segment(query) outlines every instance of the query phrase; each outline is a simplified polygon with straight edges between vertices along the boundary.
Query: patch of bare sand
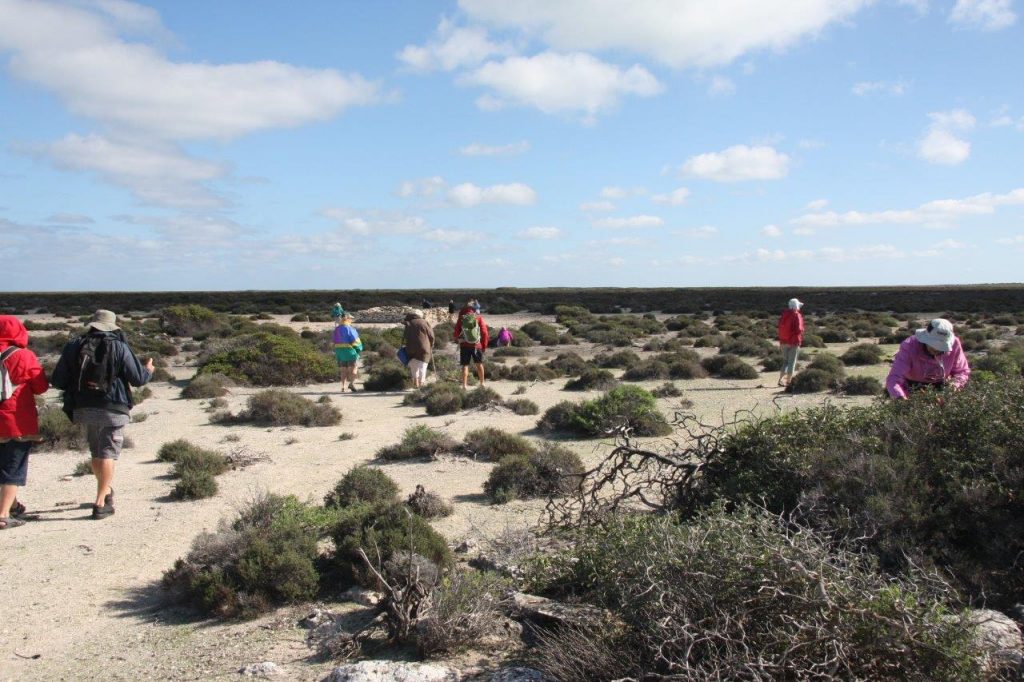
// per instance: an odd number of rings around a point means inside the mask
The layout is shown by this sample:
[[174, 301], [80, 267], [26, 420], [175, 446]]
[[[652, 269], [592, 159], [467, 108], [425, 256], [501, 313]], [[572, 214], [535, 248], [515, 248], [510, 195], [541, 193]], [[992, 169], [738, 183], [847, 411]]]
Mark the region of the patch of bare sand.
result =
[[[181, 400], [178, 386], [155, 382], [152, 396], [134, 410], [148, 416], [126, 430], [136, 446], [122, 454], [115, 479], [117, 513], [99, 523], [89, 518], [94, 486], [92, 477], [68, 478], [75, 465], [87, 456], [82, 452], [36, 453], [31, 456], [29, 484], [19, 496], [40, 519], [1, 536], [0, 581], [6, 586], [1, 631], [7, 644], [0, 658], [0, 679], [155, 679], [186, 680], [232, 675], [243, 665], [271, 659], [284, 668], [290, 680], [320, 680], [333, 665], [315, 660], [303, 641], [306, 632], [295, 625], [307, 608], [285, 607], [254, 621], [234, 624], [192, 620], [186, 611], [161, 605], [160, 577], [188, 548], [199, 531], [212, 530], [258, 490], [270, 490], [317, 502], [352, 466], [371, 461], [378, 448], [396, 442], [409, 425], [424, 424], [460, 438], [469, 430], [487, 425], [532, 436], [537, 417], [495, 410], [429, 417], [418, 407], [401, 406], [403, 393], [338, 394], [335, 384], [310, 385], [292, 390], [314, 400], [325, 394], [345, 415], [340, 426], [324, 428], [267, 428], [210, 425], [205, 401]], [[438, 461], [386, 464], [381, 467], [409, 494], [419, 483], [453, 501], [455, 514], [433, 525], [452, 541], [498, 533], [505, 527], [536, 523], [543, 506], [541, 500], [492, 506], [480, 495], [492, 464], [444, 457]], [[240, 446], [266, 457], [256, 465], [218, 477], [220, 492], [212, 499], [189, 502], [170, 501], [169, 466], [154, 459], [160, 445], [179, 437], [225, 453]], [[784, 396], [774, 386], [777, 374], [766, 374], [750, 382], [713, 379], [677, 381], [699, 417], [712, 422], [742, 409], [762, 413], [821, 404], [823, 400], [859, 404], [867, 400], [812, 395]], [[543, 410], [563, 400], [598, 396], [561, 390], [565, 380], [528, 384], [525, 395]], [[611, 447], [608, 441], [568, 442], [589, 465], [597, 462]], [[583, 347], [531, 349], [531, 361], [542, 361], [568, 348], [588, 356], [595, 349]], [[491, 327], [519, 326], [538, 316], [486, 316]], [[239, 388], [227, 397], [232, 410], [239, 410], [255, 389]], [[489, 385], [506, 398], [521, 384], [494, 381]], [[176, 366], [171, 370], [180, 380], [192, 376], [192, 367]], [[659, 401], [669, 415], [678, 407], [678, 398]], [[298, 328], [330, 328], [330, 323], [288, 323]], [[884, 365], [856, 373], [884, 375]], [[338, 440], [342, 432], [354, 434], [351, 440]], [[663, 382], [640, 382], [650, 389]]]

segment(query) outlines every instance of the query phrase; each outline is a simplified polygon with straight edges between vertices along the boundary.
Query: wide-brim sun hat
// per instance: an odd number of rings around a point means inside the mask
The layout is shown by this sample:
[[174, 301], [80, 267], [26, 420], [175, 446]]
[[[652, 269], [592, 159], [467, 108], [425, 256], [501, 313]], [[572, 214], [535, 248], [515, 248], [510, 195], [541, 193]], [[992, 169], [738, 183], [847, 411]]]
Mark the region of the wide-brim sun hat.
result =
[[119, 328], [116, 323], [116, 315], [111, 311], [103, 309], [98, 309], [93, 315], [87, 326], [100, 331], [108, 332], [118, 330]]
[[929, 322], [926, 328], [915, 330], [915, 337], [918, 341], [931, 347], [941, 352], [948, 352], [952, 349], [955, 338], [953, 331], [953, 326], [951, 322], [942, 318], [937, 318]]
[[354, 321], [354, 317], [350, 314], [348, 313], [344, 313], [340, 318], [342, 322], [349, 322]]
[[788, 301], [788, 308], [793, 310], [797, 310], [801, 308], [804, 304], [798, 298], [793, 298]]

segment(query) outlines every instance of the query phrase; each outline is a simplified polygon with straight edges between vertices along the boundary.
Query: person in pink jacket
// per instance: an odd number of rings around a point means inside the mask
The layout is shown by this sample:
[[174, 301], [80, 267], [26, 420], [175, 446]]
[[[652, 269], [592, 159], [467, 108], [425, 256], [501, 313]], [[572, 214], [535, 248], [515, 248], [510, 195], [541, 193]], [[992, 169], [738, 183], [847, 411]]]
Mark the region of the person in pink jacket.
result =
[[915, 334], [902, 342], [894, 360], [886, 381], [886, 389], [892, 398], [905, 400], [910, 392], [922, 388], [940, 388], [947, 385], [960, 389], [966, 384], [970, 375], [970, 369], [960, 341], [954, 334], [952, 323], [945, 319], [937, 318], [928, 323], [927, 328], [915, 330]]

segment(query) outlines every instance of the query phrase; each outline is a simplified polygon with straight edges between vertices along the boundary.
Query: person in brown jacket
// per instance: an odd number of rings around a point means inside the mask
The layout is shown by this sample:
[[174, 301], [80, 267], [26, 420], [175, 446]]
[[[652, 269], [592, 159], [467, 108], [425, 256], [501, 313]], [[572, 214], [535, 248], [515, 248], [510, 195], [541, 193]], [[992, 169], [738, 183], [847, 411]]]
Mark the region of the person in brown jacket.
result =
[[434, 334], [430, 324], [417, 313], [411, 312], [405, 316], [404, 343], [408, 357], [408, 366], [415, 389], [421, 387], [426, 380], [427, 369], [431, 359], [434, 339]]

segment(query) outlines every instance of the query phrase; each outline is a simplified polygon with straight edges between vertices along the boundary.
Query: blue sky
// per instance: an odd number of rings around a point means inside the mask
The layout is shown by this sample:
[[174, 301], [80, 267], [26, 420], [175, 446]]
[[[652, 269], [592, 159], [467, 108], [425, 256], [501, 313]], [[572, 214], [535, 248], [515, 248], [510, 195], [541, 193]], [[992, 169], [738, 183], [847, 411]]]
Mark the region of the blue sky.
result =
[[259, 2], [250, 1], [0, 0], [0, 229], [8, 290], [134, 290], [419, 288], [529, 286], [749, 286], [1019, 282], [1024, 244], [1024, 26], [1017, 0], [463, 0], [444, 3], [419, 0]]

